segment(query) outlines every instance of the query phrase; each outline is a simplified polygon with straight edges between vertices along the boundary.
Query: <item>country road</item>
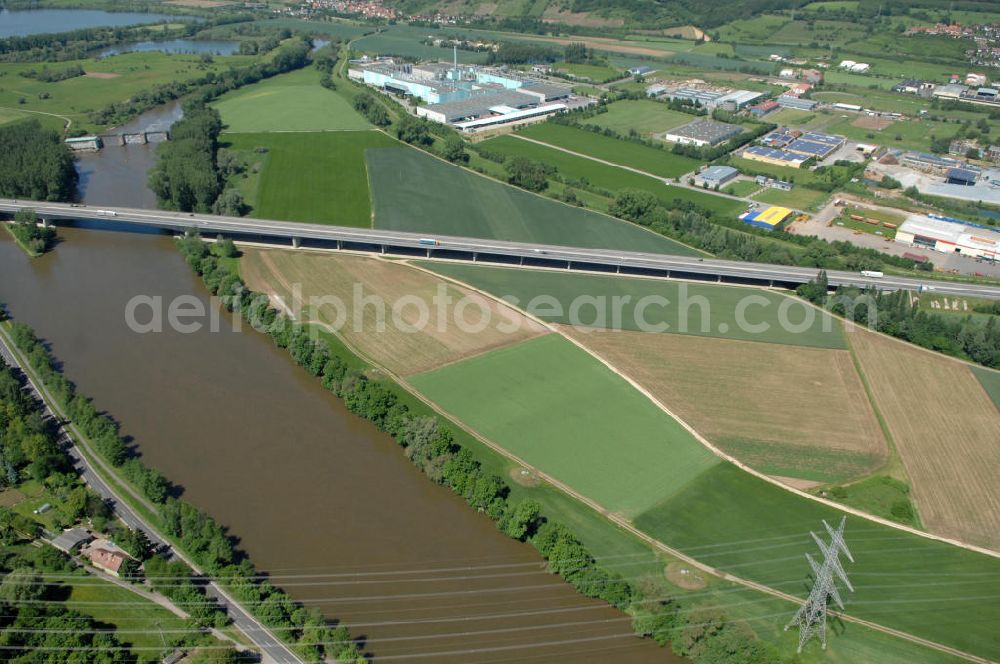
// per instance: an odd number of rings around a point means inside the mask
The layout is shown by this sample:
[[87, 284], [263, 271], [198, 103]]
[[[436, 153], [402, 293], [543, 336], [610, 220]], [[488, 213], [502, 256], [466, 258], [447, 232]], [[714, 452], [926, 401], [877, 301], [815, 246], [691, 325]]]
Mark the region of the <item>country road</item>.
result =
[[[86, 438], [63, 414], [47, 389], [27, 367], [27, 362], [14, 345], [7, 330], [0, 326], [0, 355], [9, 365], [20, 369], [25, 376], [29, 387], [45, 406], [46, 414], [58, 423], [62, 442], [74, 466], [89, 487], [110, 503], [116, 515], [132, 529], [143, 531], [151, 542], [167, 552], [168, 558], [175, 558], [184, 562], [199, 576], [207, 578], [203, 571], [189, 558], [170, 544], [155, 527], [132, 509], [91, 465], [88, 457], [97, 460], [99, 466], [101, 462], [86, 443]], [[263, 662], [270, 664], [303, 664], [303, 660], [293, 652], [266, 627], [245, 610], [216, 582], [209, 580], [205, 587], [206, 593], [217, 600], [224, 609], [236, 628], [247, 636], [261, 652]], [[82, 453], [80, 447], [85, 447], [87, 454]]]

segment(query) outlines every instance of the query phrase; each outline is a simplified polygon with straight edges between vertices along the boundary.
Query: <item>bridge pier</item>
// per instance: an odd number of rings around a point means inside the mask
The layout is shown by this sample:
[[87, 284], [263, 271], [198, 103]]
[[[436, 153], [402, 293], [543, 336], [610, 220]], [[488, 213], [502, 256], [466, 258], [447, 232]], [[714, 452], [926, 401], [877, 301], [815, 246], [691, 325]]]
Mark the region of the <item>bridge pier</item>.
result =
[[292, 246], [295, 250], [296, 249], [300, 248], [301, 242], [300, 238], [296, 237], [292, 237]]
[[343, 248], [343, 241], [341, 240], [337, 240], [336, 242], [336, 246], [337, 250], [342, 250]]
[[383, 245], [380, 245], [380, 253], [384, 255], [385, 254], [387, 253], [387, 248], [385, 244], [381, 244]]
[[477, 253], [475, 252], [473, 252], [472, 257], [473, 262], [477, 262]]

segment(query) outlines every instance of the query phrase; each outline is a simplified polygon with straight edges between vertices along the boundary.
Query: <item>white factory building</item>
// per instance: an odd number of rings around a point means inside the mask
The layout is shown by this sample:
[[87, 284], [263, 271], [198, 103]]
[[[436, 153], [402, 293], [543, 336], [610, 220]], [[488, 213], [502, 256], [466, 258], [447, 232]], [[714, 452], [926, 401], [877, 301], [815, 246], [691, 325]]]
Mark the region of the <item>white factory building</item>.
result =
[[962, 255], [990, 260], [997, 260], [1000, 253], [1000, 231], [981, 227], [968, 225], [955, 220], [947, 220], [943, 218], [932, 218], [922, 215], [911, 215], [898, 229], [895, 238], [896, 242], [944, 253], [958, 253]]

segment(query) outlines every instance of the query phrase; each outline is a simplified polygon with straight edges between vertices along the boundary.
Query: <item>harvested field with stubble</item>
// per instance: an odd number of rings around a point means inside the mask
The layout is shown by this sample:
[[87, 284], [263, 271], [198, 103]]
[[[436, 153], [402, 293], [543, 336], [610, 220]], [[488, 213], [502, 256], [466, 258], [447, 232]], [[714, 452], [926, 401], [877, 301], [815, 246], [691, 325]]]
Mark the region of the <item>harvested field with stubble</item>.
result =
[[[247, 250], [240, 268], [248, 286], [254, 290], [282, 297], [300, 319], [337, 327], [337, 331], [347, 342], [377, 363], [400, 375], [419, 373], [546, 333], [546, 327], [501, 304], [402, 263], [351, 255], [334, 256], [277, 250]], [[351, 307], [357, 286], [365, 297], [379, 296], [385, 303], [384, 325], [380, 325], [378, 308], [369, 302], [355, 314], [360, 307]], [[334, 304], [317, 302], [310, 306], [310, 297], [332, 297], [347, 305], [340, 325], [336, 324], [340, 313]], [[468, 326], [457, 325], [456, 303], [463, 297], [469, 304], [463, 313]], [[425, 304], [430, 316], [425, 325], [421, 320], [418, 302]], [[296, 284], [301, 290], [301, 303], [294, 304], [291, 293]], [[489, 323], [481, 329], [477, 325], [484, 311], [489, 312]], [[434, 298], [440, 295], [451, 300], [439, 310]], [[394, 325], [394, 307], [404, 325]], [[439, 324], [439, 311], [444, 313], [444, 324]], [[506, 327], [517, 328], [507, 333]]]
[[866, 330], [857, 330], [848, 336], [911, 480], [913, 496], [925, 526], [929, 532], [1000, 550], [1000, 493], [996, 481], [996, 471], [1000, 466], [1000, 415], [969, 366]]
[[841, 481], [869, 473], [884, 462], [889, 450], [848, 351], [670, 334], [592, 331], [561, 325], [559, 329], [584, 345], [634, 380], [718, 447], [763, 472], [812, 480]]

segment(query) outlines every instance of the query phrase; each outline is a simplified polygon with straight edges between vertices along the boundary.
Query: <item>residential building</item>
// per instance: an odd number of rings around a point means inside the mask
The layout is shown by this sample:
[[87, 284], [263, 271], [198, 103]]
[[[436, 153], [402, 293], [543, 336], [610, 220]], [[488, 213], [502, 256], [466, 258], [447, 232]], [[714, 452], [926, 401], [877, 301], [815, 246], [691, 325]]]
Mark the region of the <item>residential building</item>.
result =
[[134, 560], [129, 554], [109, 540], [99, 539], [82, 548], [81, 554], [90, 560], [91, 564], [101, 570], [114, 576], [118, 576], [121, 568], [126, 560]]

